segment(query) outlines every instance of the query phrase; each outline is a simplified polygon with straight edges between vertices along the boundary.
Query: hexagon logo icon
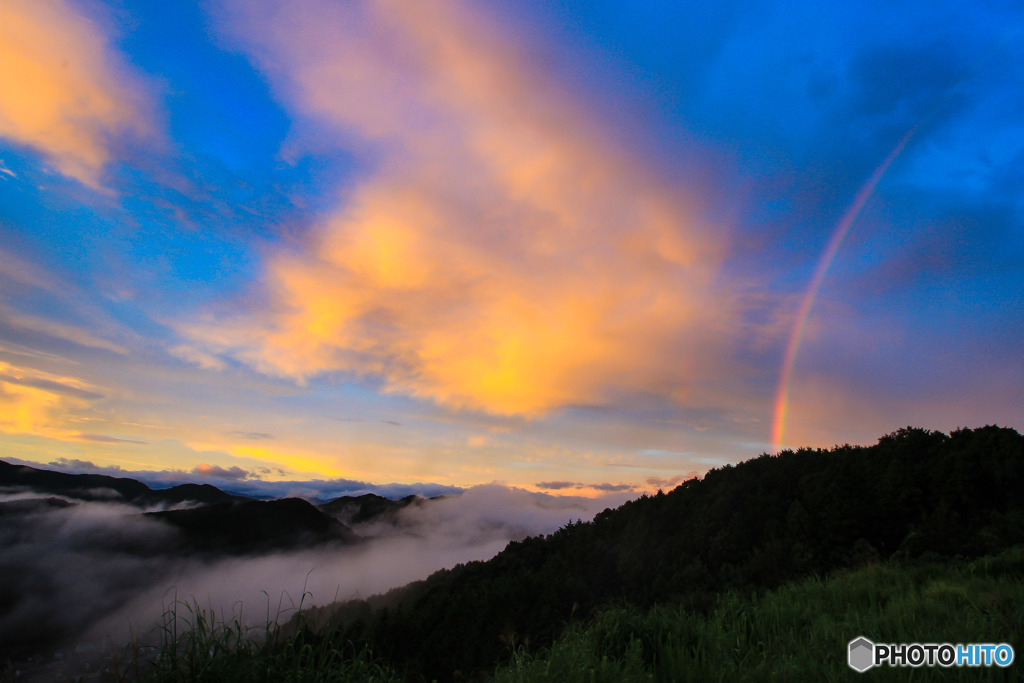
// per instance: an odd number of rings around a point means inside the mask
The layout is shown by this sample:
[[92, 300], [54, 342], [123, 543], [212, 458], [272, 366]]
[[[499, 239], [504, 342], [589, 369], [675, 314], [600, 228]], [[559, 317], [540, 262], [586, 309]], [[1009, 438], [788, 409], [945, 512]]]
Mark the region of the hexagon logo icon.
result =
[[874, 666], [873, 657], [874, 643], [863, 637], [859, 637], [849, 642], [848, 647], [848, 665], [855, 670], [859, 672], [863, 672]]

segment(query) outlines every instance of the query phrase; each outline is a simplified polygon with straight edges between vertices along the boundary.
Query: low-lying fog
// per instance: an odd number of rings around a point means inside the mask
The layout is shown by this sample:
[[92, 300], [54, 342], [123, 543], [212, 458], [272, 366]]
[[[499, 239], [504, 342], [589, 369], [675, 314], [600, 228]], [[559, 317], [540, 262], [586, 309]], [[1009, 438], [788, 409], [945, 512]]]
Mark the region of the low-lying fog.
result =
[[[56, 633], [66, 637], [65, 648], [82, 642], [99, 647], [126, 644], [134, 634], [144, 635], [158, 624], [163, 611], [175, 597], [214, 611], [218, 617], [241, 614], [243, 622], [256, 626], [301, 602], [306, 606], [323, 605], [340, 599], [363, 598], [425, 577], [436, 570], [469, 561], [491, 558], [511, 540], [553, 531], [576, 519], [588, 520], [603, 509], [621, 504], [631, 495], [617, 494], [595, 499], [537, 494], [495, 485], [471, 487], [461, 495], [426, 501], [400, 509], [391, 522], [379, 519], [349, 526], [370, 542], [355, 546], [336, 546], [259, 556], [212, 558], [166, 556], [176, 531], [159, 520], [143, 517], [138, 508], [112, 502], [67, 501], [44, 494], [19, 493], [0, 496], [0, 503], [22, 499], [32, 510], [0, 513], [0, 644], [15, 650]], [[291, 611], [280, 615], [283, 623]]]

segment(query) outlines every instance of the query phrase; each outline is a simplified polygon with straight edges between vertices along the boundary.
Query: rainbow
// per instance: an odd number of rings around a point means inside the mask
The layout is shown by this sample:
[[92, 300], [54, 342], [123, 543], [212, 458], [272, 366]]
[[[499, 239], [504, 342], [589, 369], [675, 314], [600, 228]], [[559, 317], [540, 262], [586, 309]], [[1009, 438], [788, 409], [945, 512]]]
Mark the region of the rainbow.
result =
[[803, 296], [792, 330], [786, 350], [774, 403], [774, 417], [772, 427], [772, 437], [773, 451], [777, 454], [784, 446], [785, 428], [788, 409], [789, 385], [804, 329], [817, 292], [844, 239], [878, 184], [893, 162], [904, 149], [918, 127], [916, 127], [910, 130], [897, 144], [882, 163], [876, 168], [869, 179], [859, 190], [852, 203], [840, 220], [825, 250], [819, 259], [809, 286]]

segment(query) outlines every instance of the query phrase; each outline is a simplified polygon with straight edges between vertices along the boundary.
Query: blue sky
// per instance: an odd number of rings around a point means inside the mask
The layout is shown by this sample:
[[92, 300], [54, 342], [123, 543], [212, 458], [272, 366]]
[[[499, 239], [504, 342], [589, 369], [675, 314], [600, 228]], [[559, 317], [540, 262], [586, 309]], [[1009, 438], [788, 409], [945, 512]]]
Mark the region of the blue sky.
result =
[[716, 3], [704, 6], [659, 2], [414, 3], [58, 1], [44, 5], [18, 0], [0, 10], [0, 353], [0, 442], [7, 457], [202, 478], [230, 472], [236, 481], [331, 480], [463, 487], [492, 481], [537, 490], [598, 494], [611, 488], [651, 489], [783, 446], [867, 443], [898, 427], [1022, 426], [1024, 306], [1024, 134], [1023, 15], [1011, 3]]

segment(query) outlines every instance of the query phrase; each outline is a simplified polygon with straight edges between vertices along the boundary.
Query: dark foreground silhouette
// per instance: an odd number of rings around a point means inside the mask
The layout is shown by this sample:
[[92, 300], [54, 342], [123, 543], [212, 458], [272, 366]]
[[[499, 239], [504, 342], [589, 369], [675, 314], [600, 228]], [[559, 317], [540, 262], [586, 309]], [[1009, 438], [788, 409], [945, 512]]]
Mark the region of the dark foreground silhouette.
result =
[[644, 497], [599, 514], [592, 523], [572, 523], [553, 534], [512, 543], [491, 561], [464, 564], [378, 597], [334, 606], [335, 639], [368, 644], [374, 653], [411, 676], [445, 679], [489, 671], [508, 659], [511, 643], [528, 643], [532, 649], [547, 647], [571, 620], [585, 619], [599, 608], [622, 603], [641, 608], [668, 603], [705, 613], [725, 589], [760, 590], [811, 575], [885, 559], [934, 559], [988, 555], [1024, 542], [1024, 438], [1013, 429], [990, 426], [944, 433], [908, 427], [881, 438], [875, 446], [788, 451], [709, 471], [703, 479], [689, 481], [670, 492]]

